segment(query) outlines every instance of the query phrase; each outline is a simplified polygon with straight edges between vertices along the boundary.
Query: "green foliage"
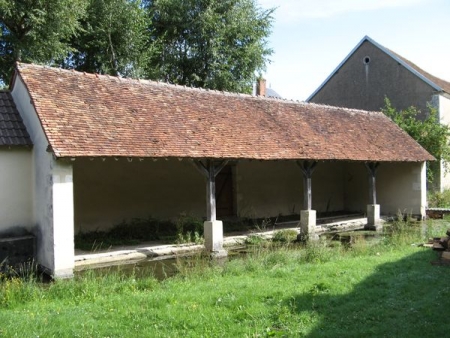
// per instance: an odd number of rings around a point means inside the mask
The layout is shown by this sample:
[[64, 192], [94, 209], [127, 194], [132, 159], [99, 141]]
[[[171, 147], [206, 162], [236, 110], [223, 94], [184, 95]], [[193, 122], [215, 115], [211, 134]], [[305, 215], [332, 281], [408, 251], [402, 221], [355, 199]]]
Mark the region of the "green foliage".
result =
[[438, 171], [440, 160], [444, 161], [445, 170], [448, 170], [448, 164], [450, 160], [450, 146], [449, 142], [450, 132], [450, 127], [446, 124], [440, 124], [437, 109], [428, 104], [428, 113], [424, 119], [419, 118], [421, 112], [414, 107], [409, 108], [398, 112], [392, 105], [389, 99], [385, 97], [385, 105], [382, 111], [386, 116], [390, 117], [393, 121], [413, 138], [432, 155], [438, 160], [427, 166], [427, 176], [428, 182], [432, 183], [434, 178]]
[[193, 243], [200, 244], [204, 242], [203, 233], [204, 226], [202, 221], [192, 216], [182, 213], [178, 218], [176, 222], [176, 243], [180, 244], [185, 243]]
[[135, 77], [143, 77], [143, 68], [148, 56], [148, 21], [146, 12], [140, 0], [90, 0], [86, 17], [80, 21], [81, 29], [80, 33], [72, 38], [71, 43], [74, 50], [63, 62], [65, 67], [93, 73], [108, 74], [116, 76]]
[[333, 248], [329, 246], [327, 241], [322, 239], [317, 241], [308, 241], [306, 245], [304, 254], [302, 257], [303, 260], [308, 263], [323, 263], [327, 262], [331, 260], [335, 254], [335, 252], [339, 248]]
[[152, 24], [151, 37], [152, 44], [159, 53], [152, 58], [148, 68], [148, 74], [150, 78], [162, 80], [176, 84], [237, 92], [250, 92], [256, 73], [263, 70], [272, 52], [267, 46], [267, 39], [270, 33], [274, 9], [263, 10], [257, 6], [257, 2], [253, 0], [155, 0], [146, 2]]
[[248, 235], [245, 239], [244, 243], [248, 245], [256, 245], [258, 246], [265, 245], [268, 243], [267, 239], [266, 239], [260, 235], [254, 234]]
[[84, 16], [88, 0], [0, 0], [0, 82], [8, 84], [15, 61], [30, 62], [48, 64], [53, 64], [55, 60], [65, 57], [73, 48], [70, 44], [70, 39], [77, 36], [81, 30], [80, 21]]
[[442, 192], [439, 191], [429, 192], [427, 198], [429, 208], [430, 207], [450, 207], [450, 189], [447, 189]]
[[257, 73], [263, 70], [272, 52], [267, 43], [273, 19], [273, 10], [261, 10], [255, 0], [73, 0], [0, 0], [0, 85], [8, 83], [16, 60], [51, 65], [57, 65], [66, 68], [119, 76], [148, 78], [197, 87], [240, 92], [250, 92]]

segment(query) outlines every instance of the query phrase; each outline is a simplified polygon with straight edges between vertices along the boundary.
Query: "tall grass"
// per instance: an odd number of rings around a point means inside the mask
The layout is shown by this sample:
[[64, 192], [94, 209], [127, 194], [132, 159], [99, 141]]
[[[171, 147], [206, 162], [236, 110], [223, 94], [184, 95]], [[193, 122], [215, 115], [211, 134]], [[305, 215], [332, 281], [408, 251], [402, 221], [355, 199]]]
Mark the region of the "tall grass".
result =
[[448, 223], [439, 221], [418, 224], [408, 221], [400, 221], [387, 226], [376, 242], [357, 235], [352, 242], [334, 245], [328, 240], [298, 244], [253, 245], [248, 255], [218, 264], [198, 254], [190, 260], [180, 258], [176, 263], [177, 276], [158, 282], [150, 272], [125, 274], [118, 268], [110, 268], [107, 272], [90, 271], [71, 280], [56, 281], [43, 286], [34, 279], [4, 278], [0, 286], [0, 336], [41, 337], [53, 336], [64, 337], [270, 337], [381, 337], [385, 336], [412, 337], [446, 335], [450, 329], [445, 309], [450, 306], [450, 288], [448, 284], [448, 269], [431, 265], [430, 261], [437, 257], [433, 251], [413, 245], [432, 237], [445, 234]]

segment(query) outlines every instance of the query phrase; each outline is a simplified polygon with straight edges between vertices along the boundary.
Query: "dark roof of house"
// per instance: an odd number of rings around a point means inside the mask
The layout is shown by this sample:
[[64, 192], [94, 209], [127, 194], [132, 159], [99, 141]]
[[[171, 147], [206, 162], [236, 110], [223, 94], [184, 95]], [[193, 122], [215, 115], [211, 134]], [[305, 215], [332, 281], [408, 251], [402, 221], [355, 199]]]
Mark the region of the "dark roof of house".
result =
[[275, 98], [282, 99], [281, 95], [276, 92], [276, 91], [269, 87], [270, 88], [266, 88], [266, 97], [271, 98]]
[[0, 90], [0, 146], [31, 146], [32, 144], [30, 137], [23, 123], [21, 116], [17, 110], [11, 94], [7, 91]]
[[387, 54], [411, 72], [427, 83], [437, 91], [440, 92], [445, 92], [450, 94], [450, 82], [446, 81], [434, 76], [423, 70], [416, 65], [410, 61], [399, 55], [387, 48], [381, 45], [366, 35], [352, 50], [324, 81], [306, 100], [308, 103], [325, 85], [339, 70], [364, 42], [368, 42], [372, 44]]
[[371, 112], [237, 94], [189, 88], [144, 80], [133, 80], [26, 64], [18, 64], [13, 88], [21, 78], [29, 93], [51, 148], [56, 157], [125, 157], [237, 159], [276, 160], [302, 160], [393, 161], [426, 161], [434, 158], [381, 112]]
[[425, 71], [410, 61], [397, 54], [394, 52], [390, 51], [391, 53], [401, 60], [411, 68], [415, 70], [415, 71], [431, 81], [434, 85], [435, 89], [439, 91], [443, 91], [450, 94], [450, 82], [448, 82], [444, 80], [434, 76]]

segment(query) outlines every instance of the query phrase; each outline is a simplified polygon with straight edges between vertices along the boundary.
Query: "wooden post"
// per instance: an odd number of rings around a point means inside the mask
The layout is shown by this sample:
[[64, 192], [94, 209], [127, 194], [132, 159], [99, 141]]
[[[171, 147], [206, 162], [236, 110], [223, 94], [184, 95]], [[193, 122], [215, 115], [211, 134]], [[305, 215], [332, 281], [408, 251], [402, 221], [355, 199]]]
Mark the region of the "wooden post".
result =
[[376, 190], [376, 171], [379, 165], [379, 162], [368, 162], [370, 163], [365, 163], [365, 165], [369, 173], [369, 198], [370, 204], [375, 205], [377, 201]]
[[216, 221], [216, 206], [215, 183], [215, 169], [214, 164], [212, 160], [208, 160], [207, 163], [208, 171], [206, 192], [207, 204], [207, 221]]
[[207, 213], [206, 215], [207, 221], [216, 221], [216, 207], [215, 184], [215, 178], [225, 166], [229, 162], [225, 160], [221, 162], [215, 167], [213, 160], [207, 160], [205, 165], [203, 162], [196, 160], [194, 163], [196, 167], [206, 178], [206, 207]]
[[303, 181], [304, 185], [303, 189], [304, 195], [304, 199], [303, 210], [311, 210], [312, 208], [312, 175], [315, 168], [317, 164], [317, 161], [313, 161], [311, 162], [307, 161], [303, 161], [303, 164], [301, 161], [297, 161], [297, 163], [300, 167], [303, 173]]
[[193, 161], [196, 167], [206, 178], [206, 187], [207, 219], [204, 223], [204, 231], [205, 247], [206, 251], [210, 252], [211, 256], [215, 258], [227, 256], [227, 251], [223, 249], [223, 222], [216, 220], [216, 207], [215, 184], [215, 178], [220, 171], [224, 168], [228, 161], [224, 160], [215, 166], [213, 160], [209, 159], [205, 164], [199, 160]]

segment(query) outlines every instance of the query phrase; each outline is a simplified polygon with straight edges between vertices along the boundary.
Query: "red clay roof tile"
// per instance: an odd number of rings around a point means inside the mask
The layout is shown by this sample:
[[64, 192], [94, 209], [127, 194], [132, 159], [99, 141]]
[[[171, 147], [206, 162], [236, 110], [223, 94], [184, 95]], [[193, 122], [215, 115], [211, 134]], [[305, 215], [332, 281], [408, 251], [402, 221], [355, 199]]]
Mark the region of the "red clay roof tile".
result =
[[423, 161], [434, 159], [423, 148], [380, 112], [369, 112], [311, 104], [189, 88], [142, 80], [132, 80], [26, 64], [17, 64], [17, 74], [25, 83], [52, 150], [57, 157], [155, 157], [280, 160], [295, 159], [368, 161]]

